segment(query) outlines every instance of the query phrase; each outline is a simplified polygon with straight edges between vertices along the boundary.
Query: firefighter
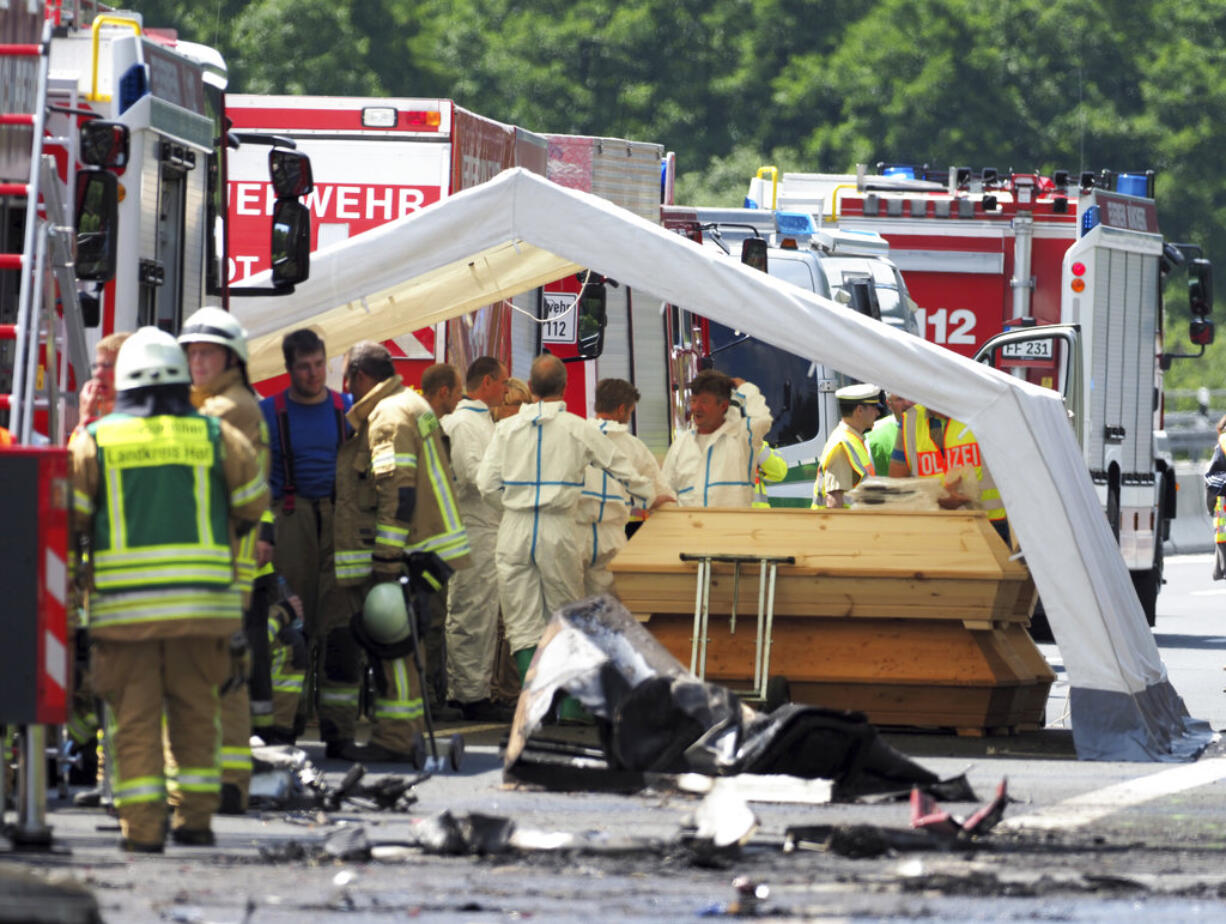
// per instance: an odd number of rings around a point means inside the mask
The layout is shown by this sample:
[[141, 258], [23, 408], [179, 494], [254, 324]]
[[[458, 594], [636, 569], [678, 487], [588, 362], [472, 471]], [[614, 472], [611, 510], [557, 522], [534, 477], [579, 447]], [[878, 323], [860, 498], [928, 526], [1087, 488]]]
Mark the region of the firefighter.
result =
[[630, 468], [610, 440], [581, 418], [566, 411], [563, 399], [566, 382], [566, 368], [558, 358], [546, 353], [532, 363], [529, 385], [539, 401], [521, 406], [518, 414], [495, 427], [493, 438], [478, 469], [477, 487], [487, 500], [503, 505], [495, 556], [501, 604], [509, 645], [522, 681], [551, 612], [583, 597], [583, 534], [575, 515], [587, 466], [594, 463], [619, 480], [633, 493], [652, 498], [652, 508], [672, 498], [654, 495], [654, 485]]
[[763, 448], [764, 440], [774, 420], [759, 389], [753, 384], [712, 369], [702, 370], [689, 384], [691, 426], [677, 437], [669, 448], [663, 466], [664, 481], [674, 491], [681, 506], [751, 507], [754, 500], [755, 473], [770, 451]]
[[[588, 465], [578, 512], [585, 525], [584, 584], [588, 596], [613, 592], [614, 579], [607, 565], [627, 541], [627, 529], [632, 509], [645, 510], [650, 497], [630, 494], [621, 484], [597, 466]], [[653, 486], [652, 497], [668, 494], [659, 465], [650, 449], [629, 430], [630, 421], [640, 397], [638, 389], [630, 382], [615, 378], [606, 378], [597, 383], [595, 395], [595, 417], [588, 422], [609, 438], [630, 466]]]
[[[242, 596], [245, 634], [232, 640], [232, 650], [239, 663], [222, 696], [222, 783], [220, 813], [243, 814], [246, 810], [252, 768], [250, 742], [253, 725], [258, 733], [272, 723], [272, 697], [268, 678], [267, 637], [268, 594], [265, 586], [271, 577], [272, 516], [264, 510], [261, 526], [242, 537], [235, 549], [237, 586]], [[231, 314], [219, 308], [203, 307], [186, 320], [177, 340], [186, 352], [192, 383], [192, 403], [204, 414], [226, 420], [246, 437], [254, 449], [265, 477], [269, 474], [268, 431], [245, 371], [248, 356], [245, 330]], [[262, 572], [261, 593], [252, 595], [257, 573]], [[254, 649], [261, 655], [252, 659], [247, 653]]]
[[506, 707], [496, 707], [492, 701], [491, 686], [498, 640], [499, 599], [495, 567], [495, 552], [501, 508], [484, 500], [477, 486], [477, 473], [484, 453], [493, 438], [495, 426], [492, 410], [503, 405], [506, 392], [507, 372], [501, 361], [491, 356], [480, 356], [469, 365], [465, 379], [465, 395], [452, 413], [442, 418], [442, 425], [450, 440], [450, 451], [460, 513], [468, 533], [473, 567], [455, 574], [448, 587], [446, 633], [448, 699], [456, 703], [465, 719], [504, 721], [508, 716]]
[[[356, 433], [338, 452], [336, 478], [335, 555], [337, 582], [347, 594], [347, 613], [361, 613], [368, 593], [376, 583], [396, 581], [404, 573], [406, 552], [433, 552], [454, 570], [469, 566], [469, 542], [454, 498], [454, 486], [443, 450], [441, 426], [425, 399], [401, 383], [386, 347], [365, 340], [352, 347], [346, 364], [348, 385], [355, 402], [347, 416]], [[341, 757], [369, 762], [409, 760], [414, 736], [422, 726], [423, 707], [419, 680], [411, 676], [409, 658], [378, 659], [371, 744], [361, 748], [352, 742], [357, 710], [332, 713], [329, 734], [346, 738]], [[324, 644], [324, 675], [330, 683], [359, 687], [362, 661], [352, 631], [338, 628], [329, 632]], [[325, 715], [321, 698], [321, 726]]]
[[[916, 403], [905, 412], [890, 463], [889, 477], [925, 477], [942, 479], [946, 492], [937, 500], [943, 509], [971, 508], [985, 510], [993, 526], [1008, 545], [1010, 541], [1009, 529], [999, 491], [982, 459], [979, 445], [973, 432], [964, 424]], [[969, 495], [963, 477], [968, 471], [973, 473], [976, 497]]]
[[[267, 505], [267, 484], [253, 449], [242, 433], [223, 420], [199, 414], [190, 403], [188, 359], [171, 335], [148, 326], [135, 333], [120, 350], [115, 369], [116, 412], [87, 426], [70, 447], [73, 488], [74, 529], [90, 537], [92, 575], [88, 607], [92, 648], [92, 683], [109, 707], [113, 792], [120, 819], [123, 849], [161, 853], [164, 844], [168, 795], [172, 808], [171, 835], [176, 844], [212, 845], [211, 816], [218, 806], [220, 789], [219, 688], [230, 671], [229, 638], [241, 628], [241, 595], [235, 584], [233, 539], [254, 529]], [[177, 775], [166, 780], [162, 722]]]
[[270, 739], [291, 744], [301, 730], [317, 694], [321, 733], [328, 757], [339, 757], [344, 741], [336, 730], [334, 716], [356, 715], [358, 701], [356, 685], [331, 685], [322, 675], [322, 651], [329, 631], [347, 626], [345, 595], [337, 588], [333, 549], [333, 519], [337, 452], [352, 431], [344, 417], [352, 403], [351, 395], [328, 388], [326, 345], [314, 331], [303, 328], [285, 335], [281, 346], [290, 386], [262, 400], [260, 406], [272, 436], [270, 481], [275, 517], [275, 567], [285, 582], [283, 596], [298, 602], [305, 631], [306, 650], [290, 619], [281, 630], [282, 638], [271, 651], [274, 718]]
[[814, 483], [812, 508], [835, 508], [845, 506], [844, 495], [864, 478], [876, 474], [874, 462], [865, 440], [865, 433], [873, 424], [881, 413], [881, 389], [868, 383], [841, 387], [835, 392], [841, 419], [828, 438], [818, 462], [818, 473]]

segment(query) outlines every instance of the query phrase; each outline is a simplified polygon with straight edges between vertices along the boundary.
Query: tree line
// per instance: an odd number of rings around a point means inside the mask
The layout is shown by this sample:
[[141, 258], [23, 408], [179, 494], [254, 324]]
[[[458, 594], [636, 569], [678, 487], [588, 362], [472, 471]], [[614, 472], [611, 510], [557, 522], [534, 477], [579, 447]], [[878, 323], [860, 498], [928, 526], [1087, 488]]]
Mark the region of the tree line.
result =
[[[678, 202], [739, 205], [749, 177], [761, 163], [787, 170], [840, 172], [883, 161], [1049, 173], [1054, 170], [1156, 171], [1160, 221], [1168, 238], [1198, 242], [1226, 268], [1226, 199], [1218, 150], [1226, 138], [1226, 0], [1190, 4], [1168, 0], [1006, 0], [994, 4], [952, 0], [445, 0], [129, 0], [150, 26], [173, 25], [183, 38], [215, 46], [228, 60], [231, 88], [237, 92], [447, 97], [479, 113], [536, 131], [614, 136], [659, 142], [678, 154]], [[1175, 298], [1172, 332], [1183, 336], [1186, 300]], [[1176, 379], [1194, 364], [1176, 364]]]

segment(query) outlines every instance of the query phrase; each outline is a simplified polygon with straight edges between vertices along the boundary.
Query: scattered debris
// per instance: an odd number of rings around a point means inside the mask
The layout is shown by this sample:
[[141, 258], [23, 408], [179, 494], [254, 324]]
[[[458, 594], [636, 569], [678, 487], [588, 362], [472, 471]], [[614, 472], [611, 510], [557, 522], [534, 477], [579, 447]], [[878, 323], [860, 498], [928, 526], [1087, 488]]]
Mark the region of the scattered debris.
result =
[[700, 774], [688, 773], [677, 775], [648, 775], [647, 782], [654, 790], [672, 790], [699, 795], [705, 795], [719, 791], [734, 792], [747, 802], [794, 804], [829, 804], [833, 796], [833, 782], [825, 779], [807, 779], [781, 774], [741, 774], [729, 777], [713, 777]]
[[[511, 780], [535, 783], [556, 789], [639, 789], [645, 784], [644, 773], [698, 773], [707, 775], [776, 774], [833, 780], [836, 799], [852, 799], [865, 794], [938, 783], [937, 776], [886, 744], [862, 714], [788, 704], [767, 715], [754, 711], [727, 689], [694, 678], [614, 597], [602, 596], [575, 603], [553, 614], [528, 673], [506, 749], [504, 775]], [[536, 732], [549, 714], [557, 696], [564, 693], [574, 697], [596, 718], [601, 730], [601, 749], [541, 741]]]
[[911, 793], [911, 827], [950, 837], [973, 837], [988, 833], [1003, 817], [1008, 800], [1007, 791], [1007, 779], [1002, 779], [994, 798], [963, 821], [940, 809], [933, 797], [917, 787]]
[[729, 903], [714, 903], [699, 910], [698, 915], [702, 917], [735, 916], [745, 917], [768, 913], [763, 904], [769, 897], [770, 891], [769, 887], [746, 876], [739, 876], [733, 880], [734, 898]]

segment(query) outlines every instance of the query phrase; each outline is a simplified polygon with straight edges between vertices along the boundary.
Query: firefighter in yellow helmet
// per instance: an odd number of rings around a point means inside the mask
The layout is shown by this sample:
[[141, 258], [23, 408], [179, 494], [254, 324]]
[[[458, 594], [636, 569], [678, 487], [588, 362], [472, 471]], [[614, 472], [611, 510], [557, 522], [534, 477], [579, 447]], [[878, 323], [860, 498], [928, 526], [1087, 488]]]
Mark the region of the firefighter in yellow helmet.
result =
[[[135, 333], [121, 348], [116, 362], [116, 411], [87, 426], [70, 444], [75, 530], [90, 541], [92, 574], [88, 604], [94, 688], [109, 705], [114, 803], [119, 811], [123, 848], [160, 853], [165, 839], [167, 800], [172, 805], [171, 836], [178, 844], [205, 845], [214, 842], [210, 824], [220, 793], [219, 687], [229, 674], [229, 639], [241, 626], [241, 599], [235, 581], [232, 540], [255, 527], [268, 503], [267, 483], [249, 442], [227, 422], [199, 414], [190, 403], [187, 358], [172, 336], [149, 326]], [[178, 776], [168, 795], [163, 746], [163, 724]]]
[[[267, 601], [263, 593], [258, 600], [259, 613], [253, 612], [253, 586], [259, 570], [271, 576], [272, 515], [266, 508], [259, 528], [243, 536], [235, 547], [237, 586], [242, 595], [245, 634], [235, 639], [236, 672], [222, 694], [222, 786], [220, 811], [224, 814], [241, 814], [246, 811], [252, 767], [250, 745], [253, 712], [262, 725], [271, 725], [273, 708], [270, 685], [257, 682], [247, 652], [254, 646], [263, 654], [267, 648]], [[248, 354], [245, 331], [229, 311], [205, 306], [186, 320], [177, 340], [186, 353], [192, 381], [191, 402], [204, 414], [225, 420], [244, 435], [255, 450], [263, 474], [269, 476], [268, 429], [246, 374]], [[261, 657], [257, 665], [266, 670], [267, 657]]]
[[[405, 572], [406, 552], [432, 552], [453, 569], [469, 566], [470, 544], [455, 499], [455, 488], [442, 441], [443, 430], [426, 399], [404, 386], [385, 347], [365, 340], [350, 349], [345, 378], [355, 401], [347, 416], [356, 433], [338, 450], [334, 525], [337, 583], [346, 591], [348, 613], [362, 613], [368, 593], [376, 584], [397, 581]], [[367, 651], [378, 663], [371, 744], [359, 748], [353, 741], [357, 709], [329, 712], [329, 744], [348, 760], [374, 761], [410, 761], [414, 735], [424, 728], [422, 692], [406, 655], [390, 656], [387, 650], [372, 644]], [[332, 627], [323, 641], [323, 684], [359, 686], [362, 662], [349, 626]]]
[[829, 436], [818, 462], [819, 470], [814, 485], [812, 508], [835, 508], [845, 506], [844, 495], [858, 484], [862, 479], [876, 474], [872, 456], [865, 439], [865, 434], [879, 417], [882, 407], [882, 390], [873, 384], [854, 384], [840, 388], [835, 392], [841, 420]]

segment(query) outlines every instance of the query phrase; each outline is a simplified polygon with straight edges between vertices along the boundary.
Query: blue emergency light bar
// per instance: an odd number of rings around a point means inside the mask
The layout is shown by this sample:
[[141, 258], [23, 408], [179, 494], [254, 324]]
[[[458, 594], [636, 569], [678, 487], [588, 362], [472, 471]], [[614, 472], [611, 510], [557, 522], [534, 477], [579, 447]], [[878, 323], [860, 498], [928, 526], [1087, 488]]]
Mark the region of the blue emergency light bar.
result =
[[776, 211], [775, 216], [775, 223], [776, 231], [781, 235], [791, 237], [810, 237], [817, 233], [811, 214], [799, 212]]

